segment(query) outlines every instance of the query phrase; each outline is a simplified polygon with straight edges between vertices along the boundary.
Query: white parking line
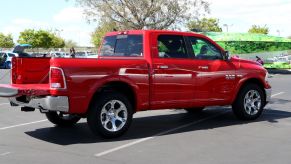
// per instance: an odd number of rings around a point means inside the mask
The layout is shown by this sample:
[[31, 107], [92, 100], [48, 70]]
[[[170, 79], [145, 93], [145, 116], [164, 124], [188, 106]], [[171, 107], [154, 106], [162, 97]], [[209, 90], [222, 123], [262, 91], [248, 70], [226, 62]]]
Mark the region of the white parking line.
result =
[[43, 120], [42, 120], [31, 122], [21, 124], [10, 126], [0, 128], [0, 130], [4, 130], [17, 127], [28, 125], [33, 124], [44, 122], [49, 120], [45, 119]]
[[[193, 125], [200, 123], [204, 121], [218, 117], [225, 114], [226, 113], [230, 111], [226, 111], [221, 113], [220, 113], [216, 115], [205, 118], [194, 122], [177, 127], [163, 132], [157, 134], [152, 136], [140, 139], [117, 147], [104, 151], [94, 155], [94, 156], [99, 157], [109, 154], [122, 149], [133, 146], [134, 145], [147, 141], [155, 138], [156, 137], [173, 132], [173, 131], [177, 131], [177, 130], [185, 128], [190, 126]], [[284, 92], [280, 92], [278, 93], [270, 96], [273, 97], [286, 93]]]
[[107, 150], [94, 155], [94, 156], [99, 157], [103, 156], [116, 151], [132, 146], [136, 144], [150, 140], [155, 138], [156, 137], [176, 131], [190, 126], [193, 125], [200, 123], [204, 121], [218, 117], [225, 114], [230, 111], [226, 111], [224, 112], [223, 112], [213, 116], [207, 117], [203, 119], [198, 120], [194, 122], [193, 122], [183, 125], [180, 126], [163, 132], [155, 134], [155, 135], [148, 137], [137, 140], [124, 145], [122, 145], [118, 147]]
[[6, 152], [1, 154], [0, 155], [1, 156], [5, 156], [9, 154], [11, 154], [11, 152]]
[[279, 92], [279, 93], [271, 95], [271, 97], [273, 97], [286, 93], [284, 92]]
[[7, 105], [9, 105], [9, 103], [1, 103], [0, 106]]

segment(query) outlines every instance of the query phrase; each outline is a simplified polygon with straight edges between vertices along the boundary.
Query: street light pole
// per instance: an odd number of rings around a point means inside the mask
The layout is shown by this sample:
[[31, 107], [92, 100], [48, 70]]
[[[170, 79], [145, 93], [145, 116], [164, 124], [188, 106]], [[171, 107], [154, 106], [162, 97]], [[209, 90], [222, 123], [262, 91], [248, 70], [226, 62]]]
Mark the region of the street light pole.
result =
[[228, 24], [224, 24], [222, 25], [226, 27], [226, 32], [228, 32]]
[[234, 25], [232, 24], [223, 24], [224, 27], [226, 27], [226, 32], [229, 32], [229, 27]]

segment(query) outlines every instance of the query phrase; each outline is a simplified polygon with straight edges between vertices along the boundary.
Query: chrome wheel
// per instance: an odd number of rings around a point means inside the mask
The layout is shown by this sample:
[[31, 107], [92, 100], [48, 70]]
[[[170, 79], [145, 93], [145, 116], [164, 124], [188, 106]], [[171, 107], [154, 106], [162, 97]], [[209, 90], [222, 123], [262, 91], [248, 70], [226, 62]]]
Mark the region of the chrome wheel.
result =
[[124, 103], [118, 100], [112, 100], [108, 102], [102, 107], [102, 108], [100, 116], [101, 123], [103, 127], [104, 128], [109, 131], [112, 132], [116, 132], [123, 128], [126, 123], [128, 118], [128, 114], [127, 109]]
[[252, 115], [256, 115], [259, 111], [261, 108], [261, 101], [262, 103], [260, 93], [256, 90], [251, 90], [249, 91], [245, 94], [244, 101], [244, 108], [247, 114]]

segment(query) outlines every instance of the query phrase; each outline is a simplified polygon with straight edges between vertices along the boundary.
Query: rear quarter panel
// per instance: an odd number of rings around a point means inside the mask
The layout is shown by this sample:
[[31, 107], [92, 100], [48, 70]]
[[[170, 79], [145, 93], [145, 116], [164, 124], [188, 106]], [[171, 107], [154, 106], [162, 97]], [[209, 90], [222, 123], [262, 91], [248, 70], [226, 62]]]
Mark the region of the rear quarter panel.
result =
[[148, 64], [143, 58], [139, 57], [133, 57], [129, 59], [120, 58], [118, 59], [78, 59], [74, 58], [66, 59], [57, 58], [51, 60], [51, 66], [58, 67], [62, 68], [64, 72], [66, 80], [67, 86], [67, 90], [51, 90], [51, 95], [64, 95], [69, 96], [70, 106], [70, 113], [85, 113], [88, 108], [93, 96], [100, 88], [108, 83], [117, 81], [126, 83], [131, 86], [135, 93], [137, 102], [136, 109], [147, 109], [149, 106], [148, 98], [149, 100], [149, 77]]

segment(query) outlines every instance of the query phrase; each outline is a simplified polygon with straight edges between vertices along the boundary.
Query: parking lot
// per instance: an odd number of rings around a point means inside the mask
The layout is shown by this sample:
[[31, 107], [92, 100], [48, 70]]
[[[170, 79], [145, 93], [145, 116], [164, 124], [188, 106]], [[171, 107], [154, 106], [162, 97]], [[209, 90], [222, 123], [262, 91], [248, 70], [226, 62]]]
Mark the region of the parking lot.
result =
[[[291, 91], [290, 87], [291, 75], [285, 74], [273, 74], [270, 81], [273, 88], [272, 97], [272, 101], [267, 105], [264, 113], [258, 120], [249, 122], [241, 121], [237, 120], [232, 113], [230, 107], [212, 107], [208, 109], [200, 115], [191, 115], [181, 110], [164, 110], [140, 112], [134, 115], [133, 123], [129, 131], [125, 135], [118, 139], [106, 140], [94, 136], [88, 128], [85, 118], [73, 128], [64, 128], [56, 127], [46, 120], [45, 116], [37, 112], [22, 113], [19, 107], [10, 107], [6, 99], [0, 97], [0, 164], [8, 164], [27, 163], [31, 164], [72, 163], [92, 163], [111, 164], [115, 163], [134, 164], [138, 163], [142, 164], [161, 163], [181, 163], [185, 164], [202, 163], [240, 164], [253, 163], [270, 163], [291, 164]], [[1, 79], [9, 70], [0, 70], [0, 83], [9, 83], [9, 74]]]

